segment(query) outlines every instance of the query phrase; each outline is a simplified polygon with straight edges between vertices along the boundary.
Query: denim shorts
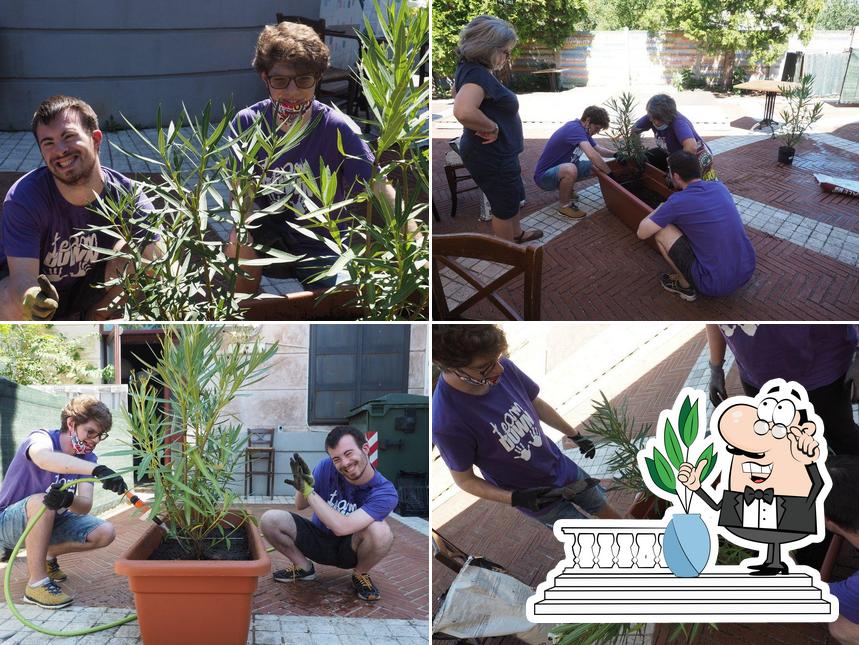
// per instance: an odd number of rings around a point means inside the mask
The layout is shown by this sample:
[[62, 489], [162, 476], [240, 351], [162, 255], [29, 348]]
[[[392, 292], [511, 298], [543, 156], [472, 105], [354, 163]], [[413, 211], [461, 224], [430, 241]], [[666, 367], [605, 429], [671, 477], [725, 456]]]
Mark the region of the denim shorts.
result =
[[[559, 173], [561, 164], [545, 171], [537, 184], [542, 190], [549, 191], [558, 190], [560, 182]], [[580, 157], [575, 163], [578, 172], [576, 181], [589, 177], [592, 173], [592, 165], [591, 161], [584, 157]]]
[[[88, 535], [106, 521], [90, 515], [81, 515], [67, 511], [56, 515], [49, 544], [55, 545], [68, 542], [85, 543]], [[0, 548], [12, 549], [21, 537], [27, 525], [26, 504], [28, 498], [24, 498], [0, 512]]]
[[[582, 492], [575, 496], [574, 501], [563, 501], [551, 507], [541, 515], [533, 516], [537, 520], [551, 529], [558, 519], [587, 519], [588, 515], [593, 515], [597, 513], [606, 505], [605, 490], [600, 484]], [[576, 481], [589, 477], [588, 473], [579, 466]], [[585, 511], [587, 515], [581, 512], [580, 508]]]

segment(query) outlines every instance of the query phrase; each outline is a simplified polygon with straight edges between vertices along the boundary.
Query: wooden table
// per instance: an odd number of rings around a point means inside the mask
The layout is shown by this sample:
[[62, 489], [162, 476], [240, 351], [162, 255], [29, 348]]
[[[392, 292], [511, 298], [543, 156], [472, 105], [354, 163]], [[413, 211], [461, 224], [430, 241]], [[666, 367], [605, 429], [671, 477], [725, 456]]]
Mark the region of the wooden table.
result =
[[549, 79], [550, 91], [554, 92], [559, 91], [559, 78], [561, 73], [574, 70], [574, 68], [551, 68], [549, 69], [542, 69], [532, 72], [535, 74], [550, 74]]
[[785, 81], [765, 80], [758, 80], [756, 81], [750, 81], [739, 84], [733, 86], [734, 89], [753, 91], [765, 92], [766, 96], [765, 101], [765, 110], [763, 119], [753, 126], [753, 130], [769, 127], [773, 132], [777, 123], [773, 118], [775, 105], [775, 99], [777, 95], [782, 94], [782, 88], [792, 88], [799, 87], [799, 83]]

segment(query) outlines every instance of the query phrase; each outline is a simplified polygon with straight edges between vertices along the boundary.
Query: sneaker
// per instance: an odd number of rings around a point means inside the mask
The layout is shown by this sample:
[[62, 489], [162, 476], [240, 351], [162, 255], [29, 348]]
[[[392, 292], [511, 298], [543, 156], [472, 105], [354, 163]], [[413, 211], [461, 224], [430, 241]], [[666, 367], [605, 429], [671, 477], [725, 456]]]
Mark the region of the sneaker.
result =
[[694, 287], [684, 287], [668, 273], [664, 273], [660, 275], [660, 282], [662, 287], [666, 290], [677, 294], [686, 301], [694, 301], [697, 297], [697, 293]]
[[34, 604], [46, 609], [56, 609], [64, 607], [72, 603], [74, 599], [64, 592], [54, 581], [50, 579], [40, 586], [36, 587], [26, 586], [23, 601]]
[[370, 578], [369, 574], [357, 574], [353, 573], [352, 578], [352, 584], [358, 597], [365, 601], [376, 601], [380, 599], [380, 593]]
[[298, 580], [311, 580], [315, 579], [315, 568], [311, 560], [309, 570], [302, 569], [294, 565], [291, 566], [285, 569], [279, 570], [273, 573], [273, 578], [275, 582], [292, 582]]
[[60, 568], [57, 559], [54, 558], [46, 561], [46, 569], [49, 578], [55, 582], [62, 582], [67, 580], [67, 576]]
[[580, 219], [585, 217], [587, 213], [571, 206], [565, 206], [564, 207], [560, 207], [556, 210], [561, 214], [572, 219]]

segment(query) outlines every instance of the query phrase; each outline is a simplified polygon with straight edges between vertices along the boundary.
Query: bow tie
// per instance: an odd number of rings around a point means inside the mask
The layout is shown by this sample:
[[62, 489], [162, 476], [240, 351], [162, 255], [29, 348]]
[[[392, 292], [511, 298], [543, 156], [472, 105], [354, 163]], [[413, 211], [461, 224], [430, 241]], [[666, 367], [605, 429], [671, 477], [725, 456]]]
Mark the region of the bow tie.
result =
[[772, 503], [774, 496], [774, 492], [772, 488], [769, 488], [763, 491], [753, 489], [746, 485], [743, 494], [745, 505], [751, 505], [754, 500], [759, 500], [763, 499], [767, 504]]

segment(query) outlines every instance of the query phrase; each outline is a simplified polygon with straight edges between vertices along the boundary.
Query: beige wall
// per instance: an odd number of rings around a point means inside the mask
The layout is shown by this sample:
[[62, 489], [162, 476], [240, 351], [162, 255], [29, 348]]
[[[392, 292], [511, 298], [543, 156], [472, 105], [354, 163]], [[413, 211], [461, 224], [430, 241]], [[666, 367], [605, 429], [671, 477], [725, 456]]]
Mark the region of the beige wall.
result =
[[[242, 393], [226, 411], [236, 414], [245, 427], [274, 427], [283, 426], [283, 432], [327, 432], [334, 426], [307, 425], [310, 324], [268, 324], [260, 327], [260, 339], [267, 343], [275, 343], [279, 346], [276, 355], [272, 360], [269, 375], [254, 385], [242, 389]], [[408, 393], [429, 395], [426, 324], [411, 325]]]

